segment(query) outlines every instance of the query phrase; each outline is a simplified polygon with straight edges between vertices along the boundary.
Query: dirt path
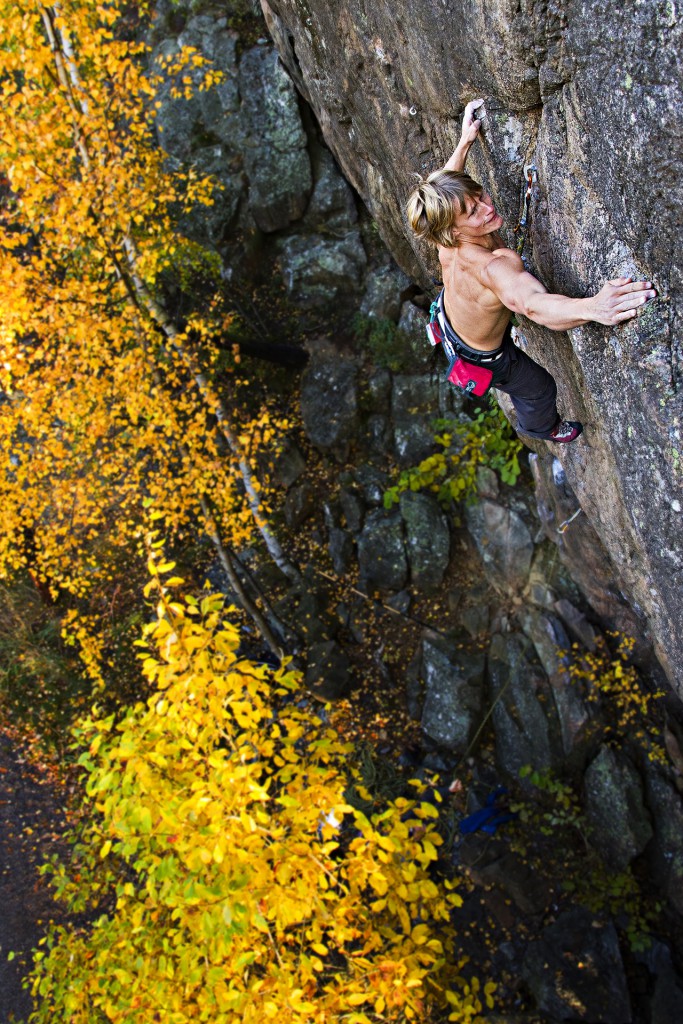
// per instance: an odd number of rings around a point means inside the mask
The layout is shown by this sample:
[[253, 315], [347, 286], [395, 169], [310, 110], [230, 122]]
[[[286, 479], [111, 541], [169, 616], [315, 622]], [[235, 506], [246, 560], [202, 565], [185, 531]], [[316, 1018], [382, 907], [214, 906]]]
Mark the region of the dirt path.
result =
[[[44, 933], [48, 922], [58, 910], [52, 900], [45, 880], [39, 876], [38, 868], [60, 845], [64, 822], [60, 791], [51, 779], [49, 774], [30, 764], [13, 740], [0, 728], [0, 1024], [10, 1024], [26, 1020], [31, 1010], [31, 999], [22, 986], [22, 979], [30, 966], [32, 949]], [[15, 952], [15, 959], [8, 961], [9, 951]]]

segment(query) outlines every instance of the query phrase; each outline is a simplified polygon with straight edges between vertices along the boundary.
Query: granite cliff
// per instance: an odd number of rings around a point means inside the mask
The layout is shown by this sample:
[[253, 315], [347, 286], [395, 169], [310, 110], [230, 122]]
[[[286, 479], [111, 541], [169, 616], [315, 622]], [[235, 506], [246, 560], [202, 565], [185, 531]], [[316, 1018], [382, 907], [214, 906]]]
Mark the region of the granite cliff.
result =
[[[655, 281], [660, 297], [630, 324], [613, 329], [592, 325], [566, 333], [551, 333], [526, 321], [521, 326], [531, 354], [543, 361], [559, 382], [563, 413], [586, 423], [585, 438], [560, 455], [569, 485], [583, 512], [570, 547], [562, 542], [562, 553], [592, 603], [619, 624], [638, 618], [673, 686], [683, 686], [680, 600], [683, 564], [680, 539], [683, 508], [681, 453], [681, 336], [677, 317], [683, 301], [680, 258], [676, 244], [683, 208], [678, 182], [683, 162], [680, 123], [683, 100], [677, 57], [683, 32], [674, 0], [626, 0], [616, 19], [613, 9], [591, 0], [467, 0], [413, 0], [411, 4], [371, 5], [362, 0], [262, 0], [263, 11], [282, 60], [317, 117], [326, 141], [349, 180], [366, 203], [397, 263], [428, 291], [435, 268], [428, 253], [412, 242], [402, 209], [413, 171], [425, 172], [443, 163], [457, 140], [464, 103], [477, 96], [485, 97], [487, 117], [467, 169], [486, 184], [510, 227], [519, 219], [524, 165], [533, 162], [538, 169], [524, 254], [529, 266], [550, 290], [577, 296], [592, 294], [609, 278], [632, 274]], [[539, 445], [536, 472], [540, 482], [553, 462], [546, 445]], [[560, 511], [547, 506], [547, 523], [556, 540]]]

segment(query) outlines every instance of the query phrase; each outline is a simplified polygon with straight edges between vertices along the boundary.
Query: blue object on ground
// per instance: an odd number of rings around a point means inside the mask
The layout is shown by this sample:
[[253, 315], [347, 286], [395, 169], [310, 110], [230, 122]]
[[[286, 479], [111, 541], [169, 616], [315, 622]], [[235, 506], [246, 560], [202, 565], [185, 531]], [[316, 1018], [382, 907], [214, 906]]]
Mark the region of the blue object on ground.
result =
[[491, 835], [495, 834], [498, 827], [518, 817], [516, 813], [511, 812], [505, 808], [497, 806], [500, 798], [508, 793], [506, 787], [499, 787], [487, 797], [484, 807], [463, 819], [459, 822], [459, 829], [462, 834], [466, 834], [481, 831]]

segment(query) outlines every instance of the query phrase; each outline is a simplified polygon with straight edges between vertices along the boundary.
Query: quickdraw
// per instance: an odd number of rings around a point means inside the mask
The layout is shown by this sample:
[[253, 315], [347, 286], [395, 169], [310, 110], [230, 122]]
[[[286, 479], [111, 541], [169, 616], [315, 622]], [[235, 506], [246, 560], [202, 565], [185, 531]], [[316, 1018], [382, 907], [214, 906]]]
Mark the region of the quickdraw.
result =
[[531, 163], [524, 166], [524, 178], [526, 182], [526, 187], [523, 198], [522, 207], [522, 214], [514, 233], [521, 231], [517, 244], [516, 251], [521, 257], [525, 245], [530, 217], [530, 204], [534, 189], [537, 185], [538, 181], [538, 171], [535, 164]]
[[567, 529], [570, 524], [576, 519], [583, 510], [580, 506], [574, 513], [574, 514], [562, 523], [557, 527], [557, 532], [562, 535]]

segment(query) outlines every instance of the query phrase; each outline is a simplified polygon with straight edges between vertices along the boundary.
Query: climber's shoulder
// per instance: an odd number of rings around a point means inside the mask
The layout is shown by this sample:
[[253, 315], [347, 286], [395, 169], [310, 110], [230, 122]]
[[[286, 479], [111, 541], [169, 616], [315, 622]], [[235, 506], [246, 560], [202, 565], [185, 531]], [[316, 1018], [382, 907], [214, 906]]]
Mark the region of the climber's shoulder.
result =
[[480, 270], [482, 282], [486, 287], [495, 287], [495, 282], [502, 278], [515, 277], [526, 272], [520, 256], [513, 250], [502, 245], [486, 253], [486, 259], [481, 261]]

